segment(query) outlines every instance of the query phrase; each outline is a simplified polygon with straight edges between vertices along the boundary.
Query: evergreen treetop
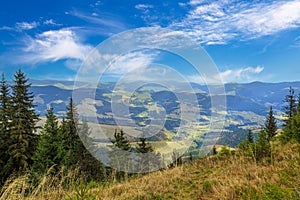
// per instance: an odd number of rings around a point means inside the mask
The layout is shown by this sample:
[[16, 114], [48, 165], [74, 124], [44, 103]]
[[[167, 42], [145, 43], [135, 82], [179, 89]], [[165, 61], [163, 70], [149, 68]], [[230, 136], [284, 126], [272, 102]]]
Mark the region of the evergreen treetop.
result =
[[12, 160], [13, 166], [15, 171], [19, 172], [27, 170], [32, 162], [32, 157], [35, 151], [37, 144], [38, 140], [38, 136], [35, 132], [36, 128], [36, 123], [38, 119], [38, 115], [34, 111], [35, 105], [33, 104], [34, 98], [33, 94], [29, 90], [31, 84], [28, 83], [28, 80], [25, 75], [20, 69], [14, 75], [12, 90], [11, 123], [11, 142], [9, 149], [10, 157]]
[[270, 109], [268, 113], [268, 117], [267, 115], [264, 127], [264, 131], [266, 132], [268, 141], [270, 141], [277, 133], [277, 124], [276, 120], [274, 116], [272, 107], [270, 107]]
[[146, 139], [143, 135], [140, 139], [140, 142], [138, 143], [137, 152], [142, 153], [154, 152], [153, 151], [153, 150], [152, 146], [148, 143], [147, 144]]

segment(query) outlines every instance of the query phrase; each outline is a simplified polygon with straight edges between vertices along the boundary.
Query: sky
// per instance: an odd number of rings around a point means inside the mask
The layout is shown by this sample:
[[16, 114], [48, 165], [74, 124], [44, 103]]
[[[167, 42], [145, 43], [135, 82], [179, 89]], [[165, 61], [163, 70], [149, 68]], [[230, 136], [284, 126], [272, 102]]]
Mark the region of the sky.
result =
[[[131, 0], [54, 0], [50, 1], [38, 0], [28, 0], [24, 1], [10, 0], [0, 5], [0, 72], [4, 72], [8, 80], [17, 69], [21, 69], [32, 79], [74, 80], [81, 65], [97, 45], [111, 37], [122, 32], [144, 27], [160, 27], [185, 34], [205, 50], [217, 66], [220, 76], [224, 82], [245, 82], [260, 81], [267, 82], [300, 81], [300, 0], [255, 0], [251, 1], [241, 0], [220, 0], [216, 1], [194, 0], [184, 0], [180, 1], [170, 0], [145, 0], [141, 1]], [[148, 53], [137, 52], [122, 59], [116, 71], [121, 71], [130, 65], [138, 66], [152, 63]], [[189, 76], [194, 83], [200, 80], [195, 76]], [[162, 60], [162, 64], [167, 64], [167, 56]], [[182, 67], [180, 74], [188, 67]]]

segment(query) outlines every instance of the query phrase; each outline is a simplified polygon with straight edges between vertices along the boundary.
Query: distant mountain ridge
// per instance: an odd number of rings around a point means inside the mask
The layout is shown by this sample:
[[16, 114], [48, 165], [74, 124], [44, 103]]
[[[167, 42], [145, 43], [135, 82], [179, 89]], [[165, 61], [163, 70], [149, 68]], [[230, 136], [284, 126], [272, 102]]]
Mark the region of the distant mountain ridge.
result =
[[[295, 96], [300, 92], [300, 82], [266, 83], [256, 82], [242, 84], [236, 83], [224, 84], [225, 94], [211, 94], [221, 98], [226, 98], [226, 110], [221, 113], [215, 113], [217, 117], [225, 117], [225, 126], [220, 141], [221, 144], [228, 144], [235, 146], [246, 137], [247, 129], [255, 130], [260, 129], [263, 124], [270, 106], [273, 106], [274, 112], [280, 126], [282, 117], [283, 100], [287, 94], [290, 86], [295, 89]], [[124, 99], [129, 99], [131, 103], [129, 105], [129, 117], [137, 123], [140, 127], [150, 123], [149, 113], [156, 110], [153, 105], [160, 105], [166, 112], [165, 133], [160, 133], [160, 138], [165, 138], [168, 131], [175, 133], [181, 124], [180, 109], [181, 104], [171, 90], [169, 91], [164, 88], [158, 88], [153, 85], [138, 89], [134, 95], [127, 91], [127, 88], [137, 84], [133, 82], [122, 86], [116, 99], [122, 103]], [[45, 80], [43, 81], [31, 80], [32, 86], [30, 90], [34, 93], [35, 97], [36, 110], [40, 116], [44, 116], [48, 107], [53, 107], [56, 114], [61, 118], [66, 116], [65, 112], [69, 99], [72, 95], [73, 90], [79, 90], [73, 87], [74, 82], [70, 81], [61, 81]], [[111, 94], [115, 87], [115, 83], [103, 83], [96, 85], [81, 84], [87, 87], [83, 89], [88, 95], [95, 90], [95, 99], [92, 97], [83, 97], [76, 100], [78, 111], [82, 113], [90, 120], [88, 116], [94, 116], [96, 111], [97, 123], [104, 124], [111, 126], [117, 125], [112, 113], [111, 104]], [[199, 104], [201, 108], [199, 115], [199, 123], [192, 126], [198, 126], [201, 133], [191, 133], [187, 126], [185, 137], [191, 137], [191, 135], [203, 135], [208, 126], [209, 119], [213, 111], [211, 108], [210, 96], [208, 88], [221, 87], [216, 85], [207, 86], [194, 83], [190, 83], [195, 92], [187, 91], [182, 83], [175, 83], [174, 81], [173, 85], [177, 93], [183, 93], [186, 95], [196, 95]], [[120, 123], [126, 124], [128, 119], [123, 117], [117, 116]], [[211, 130], [218, 132], [222, 130]]]
[[[270, 106], [273, 106], [275, 110], [281, 110], [283, 102], [284, 97], [288, 94], [289, 87], [293, 87], [297, 96], [300, 91], [300, 81], [298, 82], [291, 82], [269, 83], [258, 82], [244, 83], [229, 83], [224, 85], [225, 90], [227, 99], [227, 109], [231, 111], [251, 111], [258, 114], [264, 114]], [[33, 84], [31, 89], [37, 99], [38, 109], [37, 109], [43, 116], [44, 110], [46, 105], [50, 105], [52, 101], [57, 101], [61, 100], [66, 103], [71, 96], [74, 83], [73, 81], [40, 80], [29, 80]], [[96, 90], [103, 89], [107, 92], [112, 91], [114, 87], [114, 83], [106, 83], [104, 84], [99, 84]], [[194, 83], [191, 83], [193, 89], [197, 89], [201, 91], [198, 93], [209, 93], [207, 86]], [[211, 85], [210, 87], [219, 87]], [[41, 100], [41, 99], [44, 99], [43, 104]], [[178, 85], [180, 86], [180, 82]], [[179, 87], [181, 90], [183, 89]]]

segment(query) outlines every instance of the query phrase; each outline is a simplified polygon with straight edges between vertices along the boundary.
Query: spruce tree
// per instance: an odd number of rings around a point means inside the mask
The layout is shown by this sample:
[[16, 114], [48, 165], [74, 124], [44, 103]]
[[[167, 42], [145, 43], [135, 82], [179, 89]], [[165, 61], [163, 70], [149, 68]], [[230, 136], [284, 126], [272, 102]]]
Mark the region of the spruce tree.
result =
[[38, 145], [33, 158], [34, 162], [33, 167], [33, 171], [36, 172], [43, 174], [51, 167], [56, 170], [53, 172], [58, 171], [58, 170], [61, 165], [61, 158], [59, 155], [59, 150], [61, 139], [59, 133], [59, 129], [58, 122], [57, 118], [54, 113], [53, 108], [51, 108], [47, 110], [46, 119], [46, 121], [43, 127]]
[[247, 136], [247, 140], [249, 143], [253, 143], [254, 141], [253, 134], [251, 130], [249, 130]]
[[68, 116], [66, 118], [61, 125], [61, 131], [63, 143], [62, 146], [62, 150], [64, 153], [64, 166], [68, 169], [74, 168], [76, 164], [77, 164], [79, 160], [78, 160], [80, 152], [81, 149], [78, 149], [78, 147], [81, 142], [77, 132], [78, 119], [78, 115], [72, 98], [70, 98], [69, 104], [66, 109], [67, 109], [66, 115]]
[[299, 112], [291, 118], [288, 124], [288, 126], [284, 127], [283, 132], [283, 133], [280, 137], [280, 139], [284, 142], [292, 141], [296, 141], [296, 142], [300, 143], [300, 112]]
[[146, 142], [146, 137], [145, 139], [144, 134], [139, 140], [136, 150], [139, 154], [138, 160], [137, 160], [139, 164], [139, 172], [142, 173], [148, 173], [154, 170], [155, 170], [159, 169], [162, 163], [161, 162], [161, 155], [158, 153], [154, 152], [154, 150], [150, 143]]
[[35, 133], [36, 129], [36, 123], [38, 119], [38, 115], [34, 112], [34, 103], [33, 105], [34, 98], [33, 94], [29, 90], [31, 86], [28, 82], [28, 80], [25, 75], [20, 69], [14, 75], [14, 84], [12, 87], [12, 92], [11, 123], [12, 127], [11, 132], [11, 143], [9, 147], [10, 160], [9, 164], [12, 166], [14, 171], [18, 173], [29, 169], [29, 167], [32, 163], [32, 157], [35, 151], [37, 145], [38, 139], [38, 135]]
[[7, 171], [4, 167], [7, 162], [8, 162], [9, 158], [8, 150], [10, 142], [10, 122], [9, 124], [10, 118], [10, 102], [11, 98], [9, 92], [9, 87], [5, 79], [4, 74], [2, 74], [2, 78], [0, 84], [0, 178], [0, 186], [1, 186], [9, 175], [9, 170], [7, 173]]
[[123, 130], [117, 131], [117, 129], [116, 128], [114, 134], [114, 138], [115, 139], [111, 140], [112, 144], [111, 148], [109, 151], [110, 167], [117, 169], [110, 173], [115, 173], [115, 177], [113, 178], [120, 179], [124, 179], [125, 175], [124, 171], [128, 171], [128, 170], [132, 169], [133, 165], [132, 158], [130, 157], [131, 145], [128, 139], [126, 138], [125, 133]]
[[284, 120], [285, 122], [284, 126], [287, 126], [289, 121], [292, 117], [297, 111], [297, 108], [295, 94], [294, 90], [291, 86], [289, 89], [289, 94], [285, 96], [284, 102], [285, 104], [283, 108], [284, 110], [285, 115], [283, 116], [287, 119]]
[[270, 141], [277, 133], [277, 124], [276, 120], [274, 116], [272, 107], [270, 107], [270, 109], [268, 113], [268, 117], [267, 115], [264, 127], [264, 131], [266, 132], [267, 136], [267, 140]]
[[213, 152], [210, 154], [215, 155], [217, 154], [217, 150], [215, 145], [214, 144], [212, 151]]
[[153, 152], [153, 150], [152, 146], [148, 143], [147, 144], [146, 139], [144, 136], [140, 138], [140, 142], [138, 143], [137, 152], [140, 153], [144, 153]]
[[81, 152], [78, 165], [82, 174], [85, 179], [85, 181], [96, 180], [102, 180], [104, 176], [103, 173], [103, 167], [101, 162], [94, 157], [93, 156], [96, 150], [96, 146], [94, 143], [93, 139], [91, 138], [91, 134], [90, 129], [86, 120], [84, 118], [78, 126], [78, 133], [81, 139], [81, 141], [84, 141], [84, 145], [82, 142], [78, 143], [78, 147], [77, 147], [80, 151]]
[[119, 133], [117, 130], [118, 129], [115, 129], [114, 138], [114, 140], [112, 140], [113, 145], [118, 148], [122, 150], [129, 151], [131, 147], [129, 140], [125, 137], [125, 132], [122, 130], [121, 129]]
[[257, 161], [258, 161], [266, 157], [270, 157], [271, 155], [271, 146], [269, 140], [269, 136], [267, 132], [263, 130], [259, 133], [259, 137], [258, 140], [255, 144], [255, 157]]

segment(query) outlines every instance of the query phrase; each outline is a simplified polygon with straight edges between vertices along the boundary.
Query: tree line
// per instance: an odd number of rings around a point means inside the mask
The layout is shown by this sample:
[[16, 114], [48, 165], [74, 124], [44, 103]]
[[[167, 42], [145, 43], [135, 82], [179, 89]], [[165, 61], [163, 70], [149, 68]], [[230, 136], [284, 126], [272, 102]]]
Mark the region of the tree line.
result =
[[[76, 176], [83, 178], [86, 181], [106, 181], [111, 174], [115, 173], [117, 178], [125, 177], [123, 172], [116, 172], [110, 168], [104, 167], [101, 162], [92, 156], [90, 152], [96, 151], [96, 147], [90, 135], [90, 130], [87, 121], [83, 119], [79, 120], [74, 103], [71, 97], [66, 110], [66, 118], [58, 119], [51, 106], [47, 111], [45, 124], [41, 127], [37, 127], [39, 116], [35, 111], [34, 96], [30, 89], [31, 85], [26, 76], [20, 69], [13, 76], [12, 85], [9, 85], [3, 73], [0, 83], [0, 186], [3, 185], [8, 178], [14, 176], [16, 177], [26, 173], [31, 175], [33, 184], [39, 176], [46, 174], [50, 174], [54, 175], [62, 171], [66, 174], [72, 170], [77, 172]], [[150, 144], [146, 142], [146, 138], [141, 137], [136, 148], [132, 147], [124, 132], [115, 130], [114, 139], [112, 139], [112, 148], [111, 155], [114, 155], [114, 149], [119, 149], [127, 151], [134, 151], [140, 153], [154, 152]], [[81, 138], [85, 141], [85, 145], [82, 143]]]
[[283, 143], [292, 142], [300, 143], [300, 93], [297, 97], [293, 88], [291, 86], [288, 93], [285, 97], [283, 101], [284, 104], [283, 109], [284, 113], [283, 117], [283, 121], [284, 121], [282, 130], [278, 131], [277, 122], [274, 115], [272, 107], [271, 106], [267, 116], [263, 127], [258, 134], [258, 139], [256, 142], [254, 139], [253, 134], [251, 130], [249, 130], [246, 140], [242, 141], [239, 145], [239, 149], [245, 150], [246, 154], [252, 156], [256, 161], [260, 161], [265, 158], [272, 158], [271, 141], [275, 140], [275, 135], [277, 139]]

